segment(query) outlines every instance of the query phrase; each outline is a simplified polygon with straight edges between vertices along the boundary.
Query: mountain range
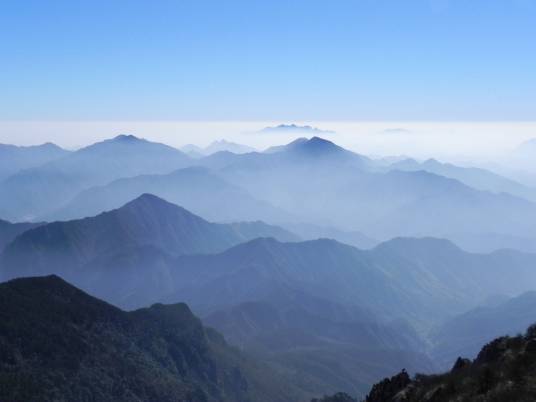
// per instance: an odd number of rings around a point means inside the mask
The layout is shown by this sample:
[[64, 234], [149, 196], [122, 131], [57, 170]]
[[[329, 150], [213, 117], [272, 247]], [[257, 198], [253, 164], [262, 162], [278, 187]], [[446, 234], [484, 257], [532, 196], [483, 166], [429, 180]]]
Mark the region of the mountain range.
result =
[[374, 381], [394, 371], [401, 364], [412, 372], [429, 372], [437, 367], [427, 356], [427, 332], [453, 317], [462, 314], [496, 294], [516, 295], [531, 290], [536, 282], [535, 255], [506, 250], [488, 254], [473, 254], [465, 252], [448, 241], [428, 238], [418, 239], [395, 239], [368, 250], [362, 250], [327, 239], [297, 242], [298, 238], [283, 229], [261, 223], [217, 224], [211, 223], [153, 195], [145, 194], [115, 210], [85, 219], [45, 224], [22, 233], [11, 242], [0, 256], [1, 275], [5, 279], [23, 276], [57, 274], [98, 297], [124, 308], [137, 308], [159, 302], [170, 303], [185, 302], [210, 325], [223, 332], [230, 342], [270, 365], [273, 369], [293, 373], [292, 382], [304, 392], [314, 395], [340, 390], [363, 394]]
[[122, 135], [91, 145], [40, 166], [20, 171], [0, 182], [0, 194], [9, 194], [9, 197], [0, 197], [0, 211], [4, 213], [4, 218], [12, 221], [31, 220], [51, 212], [88, 187], [104, 184], [119, 178], [154, 173], [166, 173], [190, 164], [191, 159], [180, 151], [166, 145], [151, 142], [128, 135]]
[[[356, 303], [386, 315], [402, 316], [415, 322], [417, 317], [433, 320], [475, 305], [492, 294], [517, 294], [530, 289], [536, 275], [532, 270], [535, 255], [506, 250], [487, 254], [469, 254], [445, 240], [401, 238], [386, 242], [370, 250], [361, 250], [327, 239], [295, 243], [299, 238], [288, 231], [262, 223], [218, 224], [210, 223], [182, 208], [149, 194], [144, 194], [120, 208], [88, 218], [42, 225], [21, 234], [5, 247], [0, 259], [4, 278], [50, 273], [66, 275], [69, 280], [88, 270], [83, 267], [97, 260], [116, 258], [127, 250], [127, 263], [132, 264], [133, 248], [140, 253], [160, 252], [169, 257], [169, 276], [178, 275], [176, 283], [186, 287], [188, 275], [193, 275], [197, 285], [210, 286], [211, 281], [219, 282], [223, 277], [233, 278], [242, 270], [256, 282], [271, 284], [280, 281], [314, 294], [321, 294], [335, 301]], [[228, 288], [233, 290], [222, 299], [229, 301], [242, 302], [238, 283]], [[512, 274], [507, 280], [500, 280], [507, 266]], [[378, 291], [387, 295], [378, 300], [371, 295]], [[410, 299], [416, 306], [409, 306], [403, 301]], [[191, 287], [193, 296], [203, 294]], [[329, 268], [334, 263], [338, 269], [332, 272]], [[122, 293], [118, 291], [110, 296], [117, 297]]]
[[[491, 251], [495, 249], [515, 245], [514, 238], [526, 239], [523, 244], [532, 244], [531, 229], [536, 220], [536, 204], [525, 199], [508, 194], [477, 190], [457, 180], [420, 170], [407, 172], [396, 170], [384, 172], [375, 165], [373, 160], [345, 150], [328, 141], [317, 138], [292, 143], [276, 152], [207, 159], [200, 162], [217, 169], [226, 180], [240, 186], [256, 197], [291, 213], [303, 222], [350, 231], [358, 231], [372, 238], [385, 239], [397, 236], [429, 236], [449, 238], [463, 247], [468, 244], [473, 251]], [[491, 245], [486, 242], [492, 237], [496, 239]]]
[[[133, 369], [133, 382], [120, 385], [118, 399], [165, 400], [172, 393], [186, 400], [303, 400], [339, 391], [363, 398], [372, 384], [405, 368], [399, 379], [412, 387], [429, 386], [432, 377], [412, 377], [413, 373], [430, 373], [451, 367], [459, 355], [474, 358], [482, 345], [496, 336], [516, 334], [536, 320], [532, 313], [536, 298], [536, 237], [532, 230], [536, 223], [536, 204], [531, 201], [532, 188], [490, 172], [428, 160], [422, 163], [406, 158], [377, 160], [348, 150], [319, 137], [304, 138], [260, 152], [218, 151], [206, 156], [190, 156], [174, 148], [125, 134], [72, 152], [59, 151], [52, 159], [26, 166], [13, 163], [13, 172], [0, 182], [0, 226], [0, 280], [11, 280], [0, 287], [0, 301], [10, 314], [0, 325], [0, 386], [14, 400], [78, 399], [84, 382], [111, 401], [109, 384], [119, 377], [118, 370]], [[16, 333], [29, 338], [29, 322], [34, 319], [45, 334], [30, 355], [16, 345]], [[197, 325], [195, 339], [177, 340], [174, 334], [197, 320], [189, 309], [207, 325], [222, 333], [226, 342], [213, 330]], [[72, 366], [67, 356], [78, 347], [99, 358]], [[45, 339], [66, 327], [69, 344], [44, 348]], [[60, 320], [56, 314], [39, 320], [31, 314], [45, 314], [32, 302], [36, 301], [67, 315]], [[175, 328], [136, 323], [137, 317], [158, 322], [179, 319]], [[55, 381], [66, 376], [66, 367], [77, 369], [72, 389]], [[184, 362], [185, 350], [212, 350], [201, 359]], [[108, 372], [102, 364], [106, 353], [129, 367], [111, 365]], [[135, 388], [153, 374], [166, 383]], [[52, 365], [43, 367], [44, 357], [32, 358], [43, 347]], [[112, 307], [81, 293], [63, 280], [116, 307]], [[100, 346], [116, 339], [120, 344], [112, 351]], [[272, 397], [260, 372], [275, 390], [283, 390]], [[230, 381], [228, 361], [240, 374]], [[32, 375], [45, 378], [47, 385], [29, 380]], [[102, 313], [113, 321], [91, 321]], [[97, 343], [93, 346], [80, 346], [80, 339]], [[137, 331], [146, 332], [156, 338], [138, 337]], [[110, 329], [101, 333], [90, 328]], [[83, 317], [79, 327], [75, 315]]]
[[119, 179], [105, 185], [92, 187], [83, 191], [54, 213], [44, 216], [44, 220], [65, 220], [92, 216], [101, 212], [117, 208], [129, 201], [145, 193], [150, 193], [166, 199], [210, 220], [224, 222], [261, 220], [271, 222], [286, 222], [294, 219], [290, 214], [273, 206], [266, 202], [255, 199], [246, 191], [235, 185], [229, 183], [218, 175], [203, 167], [191, 167], [174, 171], [168, 174], [156, 175], [141, 175], [130, 178]]
[[285, 240], [293, 240], [294, 236], [282, 229], [263, 224], [262, 222], [226, 225], [210, 223], [184, 209], [149, 194], [144, 194], [118, 209], [103, 213], [91, 218], [63, 222], [59, 221], [39, 226], [22, 234], [6, 247], [0, 258], [3, 279], [49, 273], [51, 269], [68, 278], [84, 272], [83, 267], [96, 258], [118, 254], [123, 250], [138, 247], [156, 248], [172, 256], [184, 254], [207, 253], [221, 251], [249, 239], [265, 235], [278, 236]]
[[455, 179], [477, 190], [488, 191], [496, 193], [507, 193], [531, 200], [536, 200], [536, 190], [505, 177], [487, 170], [481, 168], [469, 167], [462, 167], [447, 163], [442, 163], [434, 159], [429, 159], [420, 163], [413, 159], [406, 159], [390, 164], [389, 169], [393, 170], [414, 171], [422, 170], [449, 178]]
[[[10, 195], [0, 198], [0, 217], [13, 222], [80, 218], [115, 208], [138, 195], [149, 192], [165, 197], [215, 221], [260, 220], [286, 227], [309, 225], [333, 230], [323, 232], [340, 240], [349, 239], [342, 233], [357, 233], [364, 238], [375, 239], [369, 244], [399, 236], [429, 236], [447, 238], [469, 251], [488, 252], [502, 248], [513, 248], [525, 251], [536, 251], [536, 237], [530, 232], [536, 221], [536, 204], [532, 202], [534, 192], [531, 188], [483, 169], [467, 168], [430, 160], [422, 163], [407, 159], [390, 165], [347, 150], [320, 137], [300, 138], [286, 145], [273, 147], [264, 152], [249, 152], [241, 154], [223, 151], [194, 159], [174, 148], [140, 139], [130, 135], [123, 135], [81, 149], [47, 163], [15, 173], [0, 182], [0, 193]], [[238, 197], [243, 200], [243, 208], [236, 208]], [[215, 207], [215, 200], [219, 200], [220, 207]]]

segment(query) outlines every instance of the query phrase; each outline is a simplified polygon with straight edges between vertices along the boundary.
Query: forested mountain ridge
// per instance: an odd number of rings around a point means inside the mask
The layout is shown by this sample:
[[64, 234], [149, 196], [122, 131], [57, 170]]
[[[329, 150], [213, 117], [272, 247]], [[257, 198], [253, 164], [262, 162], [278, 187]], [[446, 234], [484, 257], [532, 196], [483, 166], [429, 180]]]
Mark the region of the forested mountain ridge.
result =
[[185, 304], [165, 305], [158, 304], [131, 312], [125, 312], [86, 294], [55, 276], [19, 279], [0, 284], [0, 400], [13, 402], [42, 401], [70, 401], [93, 400], [101, 402], [133, 401], [248, 402], [302, 401], [306, 397], [264, 366], [254, 363], [227, 345], [223, 337], [214, 330], [204, 327]]

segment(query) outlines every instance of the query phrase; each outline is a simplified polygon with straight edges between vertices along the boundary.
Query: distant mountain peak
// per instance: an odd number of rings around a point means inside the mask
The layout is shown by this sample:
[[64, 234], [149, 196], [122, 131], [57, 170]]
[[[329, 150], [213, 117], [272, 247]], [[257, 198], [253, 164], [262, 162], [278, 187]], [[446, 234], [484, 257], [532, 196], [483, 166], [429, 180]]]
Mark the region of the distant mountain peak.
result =
[[114, 141], [131, 142], [144, 141], [144, 140], [131, 134], [121, 134], [111, 139]]
[[164, 203], [174, 205], [157, 196], [150, 193], [144, 193], [132, 201], [130, 202], [151, 202]]
[[207, 146], [203, 148], [197, 145], [192, 144], [188, 144], [180, 148], [180, 150], [192, 156], [197, 157], [207, 156], [215, 153], [222, 152], [228, 152], [236, 154], [241, 154], [253, 152], [257, 152], [255, 148], [245, 145], [229, 141], [225, 139], [219, 139], [221, 140], [216, 140]]
[[63, 152], [68, 152], [58, 145], [52, 142], [46, 142], [42, 144], [34, 147], [39, 148], [40, 148], [44, 149], [62, 151]]
[[228, 141], [224, 139], [219, 139], [221, 140], [216, 140], [211, 143], [211, 145], [222, 145], [235, 144], [232, 142]]
[[317, 136], [314, 136], [309, 139], [304, 137], [299, 138], [285, 145], [280, 146], [276, 146], [268, 148], [265, 152], [268, 153], [274, 153], [284, 151], [299, 152], [321, 154], [326, 152], [341, 151], [346, 151], [341, 147], [337, 146], [337, 145], [330, 141]]
[[203, 149], [203, 152], [206, 156], [217, 152], [226, 151], [231, 152], [236, 154], [240, 154], [254, 152], [257, 150], [252, 147], [225, 140], [224, 138], [219, 140], [213, 141], [210, 145]]
[[294, 145], [291, 150], [294, 150], [300, 152], [304, 152], [315, 155], [330, 154], [336, 152], [345, 152], [344, 148], [341, 147], [330, 141], [317, 136], [315, 136], [306, 141], [300, 142]]
[[[171, 208], [188, 212], [185, 209], [175, 204], [169, 202], [162, 198], [150, 193], [144, 193], [117, 209], [119, 210], [126, 208], [136, 208], [142, 206], [149, 206], [155, 208], [163, 208], [161, 207]], [[203, 218], [197, 217], [201, 220]]]
[[310, 144], [314, 144], [331, 145], [335, 145], [334, 143], [330, 141], [317, 136], [313, 136], [308, 142]]
[[357, 167], [362, 168], [371, 161], [368, 158], [341, 147], [333, 142], [319, 136], [314, 136], [310, 138], [299, 138], [285, 145], [270, 147], [264, 153], [285, 153], [290, 156], [300, 159], [322, 160], [326, 161], [329, 160], [338, 163], [350, 163]]
[[[161, 143], [152, 141], [129, 134], [121, 134], [111, 138], [105, 139], [82, 148], [70, 156], [75, 157], [79, 154], [85, 154], [89, 152], [111, 152], [110, 157], [121, 157], [126, 158], [126, 154], [117, 154], [117, 149], [124, 149], [130, 152], [132, 151], [141, 152], [140, 158], [156, 158], [158, 162], [165, 157], [187, 157], [184, 153], [174, 147]], [[154, 155], [158, 152], [166, 152], [167, 154], [163, 154], [156, 156]]]
[[424, 163], [425, 164], [432, 164], [441, 165], [441, 161], [440, 163], [437, 159], [433, 158], [431, 158], [427, 159]]
[[320, 129], [309, 125], [303, 125], [301, 126], [293, 123], [291, 124], [280, 124], [276, 126], [269, 126], [262, 129], [257, 132], [262, 133], [275, 133], [279, 132], [284, 133], [295, 133], [299, 132], [306, 133], [314, 133], [333, 134], [335, 131], [327, 130]]

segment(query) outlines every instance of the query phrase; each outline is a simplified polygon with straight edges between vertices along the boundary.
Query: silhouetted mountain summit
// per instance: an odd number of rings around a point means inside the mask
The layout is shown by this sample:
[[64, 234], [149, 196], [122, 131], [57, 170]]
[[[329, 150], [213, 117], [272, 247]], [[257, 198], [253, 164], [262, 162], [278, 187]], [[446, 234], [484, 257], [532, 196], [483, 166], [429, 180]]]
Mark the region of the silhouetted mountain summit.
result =
[[64, 274], [68, 277], [95, 258], [115, 253], [126, 248], [145, 246], [155, 247], [170, 255], [218, 252], [254, 237], [270, 235], [278, 235], [285, 236], [288, 232], [259, 222], [247, 225], [239, 224], [228, 225], [211, 223], [191, 213], [183, 208], [150, 194], [144, 194], [117, 209], [102, 213], [94, 217], [64, 222], [53, 222], [28, 231], [16, 238], [5, 250], [0, 259], [3, 264], [5, 278], [55, 272]]
[[303, 142], [296, 143], [288, 150], [293, 152], [306, 153], [316, 156], [325, 155], [335, 153], [343, 153], [350, 152], [332, 142], [316, 136], [308, 140]]
[[120, 134], [112, 139], [112, 141], [132, 141], [130, 142], [139, 141], [143, 141], [143, 140], [133, 135], [129, 134]]
[[334, 133], [334, 131], [328, 130], [324, 130], [308, 125], [303, 125], [301, 126], [293, 123], [291, 124], [282, 124], [275, 126], [266, 127], [259, 131], [259, 133], [303, 133], [307, 134], [316, 133], [320, 133], [329, 134]]
[[[112, 138], [101, 141], [82, 148], [71, 155], [72, 161], [82, 162], [84, 158], [92, 156], [95, 157], [107, 157], [113, 155], [114, 152], [120, 152], [114, 156], [120, 160], [125, 157], [135, 158], [136, 157], [148, 160], [158, 155], [165, 161], [170, 158], [181, 159], [184, 161], [189, 159], [186, 155], [177, 149], [161, 143], [153, 142], [131, 135], [122, 134]], [[126, 160], [122, 160], [121, 163], [129, 163], [130, 161]], [[137, 161], [132, 160], [130, 165]], [[137, 153], [143, 151], [143, 154]]]
[[264, 153], [273, 153], [288, 152], [296, 155], [323, 156], [334, 154], [352, 154], [352, 153], [330, 141], [317, 136], [315, 136], [309, 139], [305, 138], [299, 138], [285, 145], [272, 147], [268, 148]]

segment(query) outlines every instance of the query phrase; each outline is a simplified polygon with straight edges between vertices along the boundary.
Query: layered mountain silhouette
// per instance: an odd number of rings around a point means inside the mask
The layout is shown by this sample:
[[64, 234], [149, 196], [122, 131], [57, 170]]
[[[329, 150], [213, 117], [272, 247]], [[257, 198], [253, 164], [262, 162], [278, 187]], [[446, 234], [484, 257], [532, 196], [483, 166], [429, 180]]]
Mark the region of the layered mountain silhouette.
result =
[[227, 401], [231, 402], [304, 400], [305, 396], [264, 366], [256, 364], [228, 346], [222, 336], [215, 331], [204, 327], [185, 304], [164, 305], [158, 304], [128, 313], [88, 295], [55, 276], [20, 279], [0, 284], [0, 357], [0, 401], [24, 401], [89, 400], [108, 401]]
[[[463, 247], [467, 242], [474, 251], [491, 251], [498, 248], [515, 245], [514, 238], [526, 238], [525, 244], [530, 244], [527, 235], [536, 221], [536, 204], [519, 197], [508, 194], [477, 190], [457, 180], [424, 171], [404, 171], [394, 170], [386, 172], [369, 159], [345, 150], [326, 140], [315, 138], [305, 141], [299, 141], [272, 153], [223, 156], [214, 155], [201, 162], [219, 170], [226, 180], [245, 189], [256, 197], [291, 213], [301, 221], [320, 226], [334, 227], [346, 231], [359, 231], [372, 238], [385, 239], [395, 236], [424, 236], [445, 237], [455, 241]], [[492, 237], [497, 240], [490, 246], [486, 240]]]
[[473, 254], [465, 252], [446, 240], [431, 239], [396, 239], [369, 250], [362, 250], [327, 239], [302, 242], [282, 242], [265, 236], [294, 237], [281, 229], [260, 223], [240, 224], [213, 224], [153, 195], [144, 195], [120, 208], [91, 218], [47, 224], [25, 232], [6, 247], [0, 258], [1, 271], [4, 278], [39, 275], [58, 274], [98, 297], [126, 308], [137, 308], [159, 302], [169, 303], [186, 302], [211, 325], [223, 332], [232, 342], [277, 369], [292, 373], [292, 382], [305, 392], [316, 395], [339, 390], [363, 394], [373, 382], [403, 367], [413, 372], [431, 371], [436, 366], [424, 354], [426, 347], [423, 337], [432, 327], [477, 306], [495, 294], [519, 294], [532, 288], [536, 278], [534, 255], [505, 250], [491, 254]]
[[9, 278], [50, 273], [58, 273], [71, 278], [83, 273], [83, 267], [95, 259], [118, 254], [122, 250], [140, 247], [148, 247], [159, 250], [170, 255], [217, 252], [252, 238], [265, 235], [280, 236], [284, 240], [295, 239], [291, 234], [279, 228], [266, 225], [261, 222], [246, 224], [236, 224], [230, 225], [210, 223], [182, 208], [149, 194], [144, 194], [120, 208], [94, 217], [71, 221], [50, 223], [25, 232], [8, 245], [0, 258], [3, 269], [2, 275], [5, 279]]
[[218, 152], [198, 162], [207, 167], [226, 170], [230, 170], [237, 173], [251, 173], [250, 168], [255, 172], [261, 172], [266, 169], [274, 169], [279, 170], [289, 168], [288, 174], [295, 174], [292, 170], [298, 168], [305, 169], [315, 166], [326, 168], [343, 166], [361, 169], [367, 167], [371, 160], [366, 157], [347, 150], [329, 141], [319, 137], [300, 138], [284, 146], [270, 148], [263, 153], [255, 152], [239, 155], [228, 152]]
[[[349, 151], [320, 137], [305, 138], [261, 152], [234, 153], [226, 150], [194, 158], [167, 146], [123, 135], [41, 163], [20, 168], [0, 183], [0, 224], [0, 279], [40, 276], [44, 278], [6, 284], [13, 294], [13, 284], [30, 283], [38, 301], [48, 306], [43, 287], [59, 288], [51, 303], [71, 303], [95, 318], [94, 308], [48, 275], [57, 274], [92, 295], [128, 310], [144, 308], [143, 312], [125, 313], [114, 308], [113, 322], [95, 323], [100, 332], [84, 332], [95, 325], [81, 312], [83, 326], [77, 326], [74, 310], [62, 310], [63, 320], [51, 317], [52, 324], [76, 329], [65, 345], [35, 346], [49, 353], [51, 367], [33, 357], [3, 336], [12, 327], [0, 326], [0, 368], [2, 373], [0, 387], [16, 400], [57, 400], [59, 394], [78, 401], [78, 390], [55, 382], [67, 367], [79, 370], [73, 384], [98, 382], [96, 400], [110, 400], [106, 384], [112, 383], [119, 363], [123, 374], [131, 368], [133, 381], [121, 385], [118, 399], [163, 400], [173, 392], [184, 400], [258, 400], [248, 392], [265, 385], [241, 364], [250, 358], [230, 358], [240, 375], [229, 379], [226, 363], [220, 371], [219, 351], [226, 355], [230, 348], [222, 345], [209, 364], [193, 345], [192, 358], [174, 344], [173, 332], [167, 326], [161, 336], [153, 325], [163, 322], [160, 311], [192, 317], [186, 307], [151, 305], [185, 303], [210, 326], [223, 333], [229, 342], [262, 364], [274, 390], [284, 390], [271, 399], [264, 390], [261, 400], [297, 400], [339, 391], [363, 397], [373, 383], [406, 367], [407, 371], [385, 383], [381, 389], [396, 388], [404, 394], [423, 385], [423, 395], [435, 395], [434, 378], [441, 390], [459, 377], [412, 377], [415, 372], [429, 373], [452, 366], [458, 355], [474, 357], [479, 347], [493, 336], [516, 333], [531, 323], [536, 279], [536, 255], [518, 250], [535, 250], [536, 204], [530, 201], [530, 189], [483, 170], [468, 169], [431, 160], [426, 162], [377, 160]], [[116, 361], [108, 372], [95, 362], [71, 364], [61, 346], [70, 352], [80, 349], [100, 358], [109, 350]], [[130, 322], [140, 315], [153, 322], [142, 330], [157, 337], [138, 338]], [[30, 297], [13, 296], [14, 302], [43, 314]], [[30, 327], [26, 324], [8, 333], [12, 342], [14, 332], [28, 338]], [[212, 346], [214, 331], [201, 328], [197, 333]], [[138, 389], [132, 384], [143, 384], [147, 375], [163, 380]], [[0, 293], [0, 300], [15, 317], [19, 311]], [[112, 342], [118, 339], [117, 350], [102, 349], [102, 342]], [[197, 361], [204, 367], [203, 376], [189, 366]], [[81, 339], [97, 343], [89, 348]], [[47, 385], [39, 383], [42, 371]]]
[[0, 181], [19, 171], [39, 166], [46, 163], [59, 159], [69, 154], [69, 151], [65, 150], [54, 144], [50, 143], [44, 143], [46, 144], [31, 146], [17, 146], [6, 144], [0, 144]]
[[28, 230], [41, 225], [44, 223], [11, 223], [7, 221], [0, 220], [0, 253], [4, 247], [12, 241], [20, 234]]
[[378, 240], [372, 238], [358, 231], [346, 231], [331, 227], [320, 226], [312, 224], [302, 223], [287, 223], [283, 225], [293, 233], [297, 234], [304, 240], [313, 240], [323, 238], [327, 238], [362, 249], [368, 249], [374, 247], [379, 243]]
[[179, 149], [190, 156], [198, 158], [205, 156], [210, 155], [217, 152], [230, 152], [238, 154], [247, 153], [256, 151], [255, 148], [251, 147], [245, 145], [232, 142], [221, 139], [213, 142], [204, 148], [191, 144], [185, 145]]
[[[494, 294], [518, 294], [532, 288], [536, 278], [533, 268], [535, 255], [505, 251], [492, 254], [471, 254], [463, 251], [447, 241], [432, 239], [398, 239], [382, 244], [371, 250], [364, 251], [330, 240], [320, 240], [297, 243], [282, 243], [272, 239], [257, 239], [239, 245], [219, 254], [207, 256], [200, 255], [179, 257], [175, 262], [177, 283], [184, 287], [176, 292], [184, 297], [188, 296], [189, 303], [195, 306], [204, 306], [239, 303], [254, 299], [261, 299], [283, 289], [299, 289], [306, 294], [319, 296], [338, 303], [357, 305], [375, 313], [378, 317], [405, 318], [416, 324], [436, 322], [456, 312], [463, 312]], [[196, 287], [203, 288], [204, 292], [197, 292]]]
[[331, 134], [335, 131], [321, 129], [308, 125], [298, 125], [293, 123], [291, 124], [282, 124], [275, 126], [269, 126], [262, 129], [258, 131], [259, 133], [276, 134], [280, 133], [291, 134]]
[[390, 165], [390, 169], [409, 171], [417, 171], [422, 170], [449, 178], [455, 179], [477, 190], [489, 191], [497, 193], [507, 193], [532, 200], [536, 200], [536, 190], [528, 187], [515, 181], [485, 169], [472, 167], [462, 167], [447, 163], [442, 163], [434, 159], [429, 159], [421, 163], [413, 159], [406, 159], [396, 162]]
[[[536, 223], [536, 204], [530, 201], [532, 189], [482, 169], [464, 168], [431, 160], [421, 164], [408, 159], [390, 166], [350, 151], [319, 137], [301, 138], [289, 144], [264, 151], [241, 154], [225, 151], [194, 159], [171, 147], [142, 140], [133, 136], [122, 135], [87, 147], [52, 162], [13, 174], [0, 183], [0, 193], [11, 195], [0, 199], [0, 217], [10, 221], [45, 220], [56, 218], [68, 219], [98, 213], [125, 203], [127, 198], [151, 191], [185, 205], [195, 212], [214, 220], [260, 219], [279, 224], [306, 224], [347, 233], [359, 233], [371, 239], [384, 240], [397, 236], [430, 236], [448, 238], [469, 251], [486, 252], [502, 248], [514, 248], [527, 251], [536, 251], [536, 239], [530, 230]], [[223, 194], [220, 179], [242, 192], [244, 200], [243, 208], [234, 208], [235, 195]], [[198, 173], [171, 173], [178, 169], [199, 166], [207, 168], [204, 174]], [[221, 208], [213, 208], [210, 200], [222, 196]], [[197, 192], [201, 201], [197, 203], [184, 195]], [[207, 176], [214, 177], [215, 192]], [[159, 174], [168, 177], [150, 177]], [[180, 187], [183, 182], [189, 187]]]
[[115, 179], [153, 173], [167, 173], [190, 164], [190, 158], [183, 153], [166, 145], [150, 142], [131, 135], [121, 135], [111, 139], [100, 142], [71, 153], [64, 157], [34, 168], [22, 171], [11, 176], [0, 183], [0, 193], [10, 195], [0, 199], [0, 211], [5, 211], [5, 219], [18, 221], [33, 219], [51, 212], [72, 198], [79, 192], [89, 187], [110, 182]]
[[194, 213], [214, 221], [244, 221], [261, 220], [269, 222], [286, 222], [293, 219], [291, 215], [270, 205], [265, 202], [257, 200], [244, 190], [227, 182], [206, 168], [198, 167], [192, 167], [178, 170], [168, 174], [160, 175], [142, 175], [130, 178], [119, 179], [103, 186], [93, 187], [82, 192], [61, 209], [46, 217], [49, 220], [61, 219], [61, 220], [78, 218], [95, 215], [103, 211], [117, 208], [144, 193], [150, 193], [156, 195], [186, 208]]

